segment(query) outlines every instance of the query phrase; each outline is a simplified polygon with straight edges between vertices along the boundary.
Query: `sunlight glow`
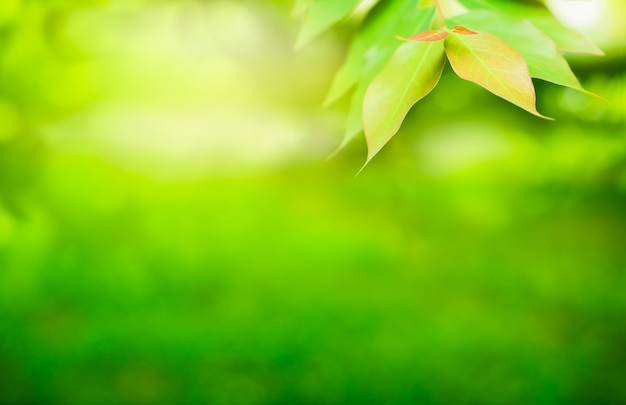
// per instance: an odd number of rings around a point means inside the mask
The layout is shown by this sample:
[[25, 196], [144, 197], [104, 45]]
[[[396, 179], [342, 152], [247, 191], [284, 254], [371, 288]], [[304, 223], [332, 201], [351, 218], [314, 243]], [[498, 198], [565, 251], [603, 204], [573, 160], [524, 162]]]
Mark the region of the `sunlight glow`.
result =
[[550, 8], [559, 19], [563, 23], [574, 28], [584, 29], [593, 27], [599, 23], [604, 11], [605, 5], [604, 0], [551, 0], [547, 2]]
[[[80, 88], [92, 87], [99, 98], [83, 110], [61, 120], [51, 123], [41, 130], [41, 136], [59, 153], [93, 154], [128, 170], [162, 178], [197, 178], [214, 175], [243, 175], [272, 170], [328, 154], [332, 139], [325, 118], [309, 118], [299, 105], [307, 102], [293, 88], [299, 84], [298, 67], [284, 68], [292, 51], [292, 45], [279, 28], [271, 26], [271, 18], [227, 1], [218, 1], [207, 7], [190, 4], [164, 4], [136, 8], [117, 2], [107, 8], [76, 13], [67, 25], [67, 37], [92, 60], [76, 65], [68, 84], [57, 88], [52, 95], [64, 95], [81, 77]], [[9, 121], [11, 111], [3, 108], [0, 99], [0, 120]], [[7, 126], [0, 129], [0, 140], [11, 135]], [[125, 18], [134, 22], [127, 25]]]

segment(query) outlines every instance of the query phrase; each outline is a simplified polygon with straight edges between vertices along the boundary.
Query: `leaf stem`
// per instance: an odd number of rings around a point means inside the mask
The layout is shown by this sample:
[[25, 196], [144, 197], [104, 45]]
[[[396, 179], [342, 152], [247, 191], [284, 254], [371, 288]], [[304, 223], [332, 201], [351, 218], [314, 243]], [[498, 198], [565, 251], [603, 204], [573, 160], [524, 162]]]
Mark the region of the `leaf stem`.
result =
[[441, 19], [444, 20], [446, 19], [444, 11], [442, 6], [440, 0], [434, 0], [435, 5], [439, 15], [440, 15]]

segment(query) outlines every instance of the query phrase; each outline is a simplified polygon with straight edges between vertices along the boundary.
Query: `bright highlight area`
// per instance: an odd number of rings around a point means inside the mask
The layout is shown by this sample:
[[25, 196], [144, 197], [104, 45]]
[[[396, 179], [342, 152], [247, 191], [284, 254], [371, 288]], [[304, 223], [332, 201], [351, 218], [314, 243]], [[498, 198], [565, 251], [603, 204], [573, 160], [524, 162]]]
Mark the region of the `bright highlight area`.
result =
[[563, 23], [572, 27], [582, 29], [587, 29], [598, 25], [605, 12], [605, 0], [548, 0], [548, 5], [550, 8]]
[[[129, 170], [159, 178], [194, 178], [219, 175], [242, 175], [276, 169], [298, 162], [327, 158], [337, 142], [332, 136], [336, 124], [327, 113], [307, 114], [302, 109], [308, 104], [319, 103], [320, 94], [308, 91], [313, 85], [321, 92], [325, 83], [319, 81], [320, 75], [301, 80], [306, 75], [310, 75], [306, 59], [315, 56], [315, 47], [303, 53], [304, 59], [295, 60], [290, 31], [274, 12], [258, 5], [218, 1], [208, 6], [193, 2], [152, 4], [140, 7], [124, 1], [113, 1], [101, 7], [79, 11], [68, 16], [61, 33], [65, 42], [82, 55], [61, 78], [53, 100], [63, 104], [64, 87], [71, 87], [73, 92], [92, 93], [93, 101], [82, 110], [42, 127], [41, 134], [58, 153], [70, 152], [91, 153]], [[324, 63], [316, 63], [322, 70]]]

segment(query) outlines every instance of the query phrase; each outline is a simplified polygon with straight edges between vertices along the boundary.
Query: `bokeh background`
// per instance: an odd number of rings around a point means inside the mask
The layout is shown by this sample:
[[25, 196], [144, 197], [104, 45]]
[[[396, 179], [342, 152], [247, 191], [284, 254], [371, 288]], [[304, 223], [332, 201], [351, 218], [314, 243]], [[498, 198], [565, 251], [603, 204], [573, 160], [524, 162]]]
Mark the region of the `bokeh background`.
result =
[[542, 121], [453, 76], [449, 67], [435, 92], [413, 109], [400, 133], [357, 178], [366, 153], [362, 138], [328, 160], [340, 141], [348, 99], [323, 110], [320, 105], [358, 21], [350, 20], [300, 51], [293, 50], [298, 24], [288, 0], [0, 0], [0, 404], [625, 404], [626, 398], [626, 31], [623, 24], [626, 7], [621, 0], [551, 1], [561, 19], [587, 33], [606, 51], [606, 57], [581, 56], [570, 60], [585, 87], [607, 98], [608, 104], [571, 90], [536, 81], [540, 111], [557, 121]]

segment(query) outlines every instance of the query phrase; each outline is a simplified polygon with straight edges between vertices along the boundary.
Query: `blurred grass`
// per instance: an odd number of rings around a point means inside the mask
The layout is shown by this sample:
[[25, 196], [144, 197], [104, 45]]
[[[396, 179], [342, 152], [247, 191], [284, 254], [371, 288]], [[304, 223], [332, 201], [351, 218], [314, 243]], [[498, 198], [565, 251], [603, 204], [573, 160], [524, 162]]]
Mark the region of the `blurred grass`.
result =
[[427, 180], [414, 173], [412, 185], [394, 169], [371, 170], [355, 181], [341, 167], [321, 165], [259, 178], [158, 185], [89, 159], [66, 159], [46, 168], [46, 185], [37, 191], [38, 199], [21, 218], [5, 218], [0, 303], [3, 397], [7, 403], [445, 403], [619, 403], [626, 393], [620, 383], [623, 374], [625, 327], [624, 320], [624, 192], [611, 190], [590, 191], [556, 183], [520, 190], [499, 179]]
[[[93, 2], [94, 8], [68, 1], [49, 2], [25, 2], [0, 41], [13, 51], [0, 51], [0, 325], [0, 404], [456, 404], [618, 404], [626, 402], [626, 321], [626, 250], [626, 132], [624, 128], [624, 73], [608, 76], [601, 69], [583, 81], [611, 101], [607, 106], [537, 82], [542, 111], [559, 119], [556, 123], [539, 121], [448, 74], [430, 98], [416, 108], [399, 135], [359, 177], [353, 177], [364, 158], [363, 144], [355, 144], [329, 162], [323, 162], [340, 130], [342, 106], [322, 112], [317, 107], [341, 49], [339, 38], [330, 36], [298, 56], [290, 52], [291, 26], [278, 3]], [[271, 144], [276, 127], [215, 125], [224, 103], [242, 113], [231, 120], [260, 122], [262, 117], [291, 125], [280, 143]], [[234, 21], [257, 21], [261, 43], [234, 49], [237, 29], [217, 34]], [[216, 16], [230, 16], [204, 34], [179, 37], [171, 22], [190, 13], [201, 21], [186, 26], [191, 32]], [[150, 33], [160, 32], [170, 47], [155, 46]], [[238, 69], [210, 78], [223, 63]], [[248, 158], [265, 145], [271, 153], [260, 159]], [[133, 39], [126, 36], [140, 20], [146, 24]], [[197, 41], [195, 51], [177, 46], [191, 38]], [[227, 133], [235, 142], [215, 143]], [[126, 31], [112, 33], [122, 20]], [[74, 78], [74, 71], [95, 73]]]

